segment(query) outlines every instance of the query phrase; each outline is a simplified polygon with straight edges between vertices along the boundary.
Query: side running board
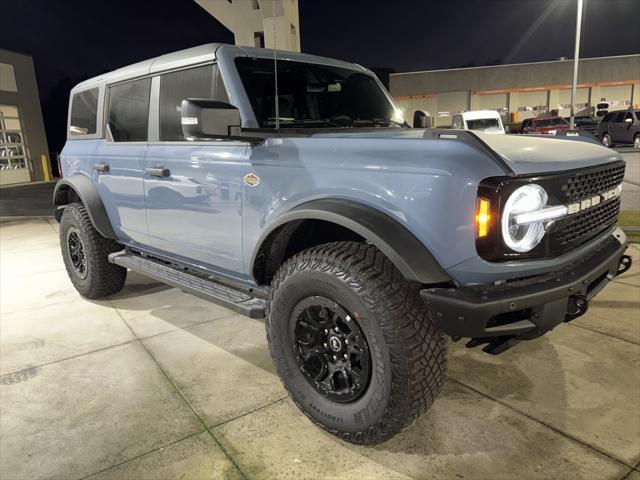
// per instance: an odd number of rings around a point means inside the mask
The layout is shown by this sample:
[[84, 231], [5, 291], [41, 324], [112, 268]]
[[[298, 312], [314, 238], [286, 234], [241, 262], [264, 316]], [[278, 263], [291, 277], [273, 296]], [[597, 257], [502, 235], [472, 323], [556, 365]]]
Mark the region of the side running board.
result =
[[123, 251], [109, 254], [109, 262], [131, 270], [185, 291], [214, 302], [251, 318], [265, 318], [265, 301], [254, 297], [247, 293], [183, 270], [165, 263], [136, 254]]

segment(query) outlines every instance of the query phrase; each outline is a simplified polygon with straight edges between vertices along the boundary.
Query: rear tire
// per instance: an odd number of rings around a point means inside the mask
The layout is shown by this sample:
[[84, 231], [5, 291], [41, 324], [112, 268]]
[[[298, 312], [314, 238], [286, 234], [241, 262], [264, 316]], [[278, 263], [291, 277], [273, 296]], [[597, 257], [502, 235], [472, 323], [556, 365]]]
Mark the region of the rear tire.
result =
[[70, 279], [77, 291], [84, 297], [90, 299], [99, 299], [119, 292], [124, 286], [127, 274], [126, 269], [108, 262], [108, 254], [122, 250], [121, 246], [114, 241], [103, 237], [95, 230], [84, 206], [79, 203], [73, 203], [65, 207], [60, 223], [59, 235], [63, 260]]
[[[445, 337], [431, 319], [430, 314], [419, 294], [419, 286], [407, 281], [386, 257], [374, 246], [356, 242], [333, 242], [306, 250], [285, 261], [273, 279], [267, 303], [266, 331], [271, 355], [284, 385], [297, 405], [311, 420], [330, 433], [346, 441], [357, 444], [376, 444], [392, 438], [433, 403], [444, 381], [447, 361]], [[350, 343], [344, 341], [352, 338], [359, 342], [360, 356], [354, 358]], [[319, 314], [314, 317], [302, 308], [313, 304]], [[329, 319], [333, 319], [336, 330], [324, 328]], [[306, 331], [301, 341], [298, 330], [302, 323]], [[318, 367], [311, 369], [305, 358], [313, 360]]]

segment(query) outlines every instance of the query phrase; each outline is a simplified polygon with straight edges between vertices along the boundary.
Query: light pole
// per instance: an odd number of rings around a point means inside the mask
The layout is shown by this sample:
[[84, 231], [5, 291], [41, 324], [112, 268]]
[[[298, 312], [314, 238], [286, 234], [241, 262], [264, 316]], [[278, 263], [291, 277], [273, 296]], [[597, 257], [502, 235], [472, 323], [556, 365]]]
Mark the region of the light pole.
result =
[[583, 0], [577, 0], [576, 30], [574, 57], [574, 63], [573, 78], [571, 96], [570, 125], [570, 129], [574, 129], [575, 125], [575, 108], [577, 83], [579, 56], [581, 31], [581, 25], [583, 4]]

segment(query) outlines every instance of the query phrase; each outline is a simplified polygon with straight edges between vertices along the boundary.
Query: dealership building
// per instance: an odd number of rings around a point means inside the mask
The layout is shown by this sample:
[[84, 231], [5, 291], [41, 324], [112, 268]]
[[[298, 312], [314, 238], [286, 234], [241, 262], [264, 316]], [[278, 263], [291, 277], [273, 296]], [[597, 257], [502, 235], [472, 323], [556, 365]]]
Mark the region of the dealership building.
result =
[[[433, 118], [435, 126], [450, 126], [452, 114], [468, 110], [489, 109], [499, 111], [505, 123], [517, 123], [527, 118], [549, 114], [569, 115], [571, 99], [571, 83], [573, 76], [573, 59], [556, 61], [412, 72], [390, 74], [390, 91], [410, 122], [416, 109], [428, 112]], [[607, 104], [607, 110], [622, 110], [631, 107], [640, 108], [640, 55], [618, 56], [580, 59], [576, 101], [578, 114], [595, 114], [599, 104]]]
[[0, 49], [0, 185], [11, 184], [50, 179], [49, 153], [40, 104], [33, 61], [32, 57], [18, 53]]

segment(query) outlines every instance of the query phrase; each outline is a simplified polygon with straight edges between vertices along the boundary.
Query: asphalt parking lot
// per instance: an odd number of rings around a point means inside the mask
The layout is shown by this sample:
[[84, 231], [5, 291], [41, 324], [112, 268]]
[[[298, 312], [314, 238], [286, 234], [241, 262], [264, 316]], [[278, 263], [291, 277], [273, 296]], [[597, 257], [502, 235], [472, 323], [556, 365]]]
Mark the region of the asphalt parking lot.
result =
[[377, 447], [357, 447], [340, 441], [316, 428], [293, 406], [275, 374], [267, 349], [263, 324], [132, 273], [124, 291], [104, 302], [82, 300], [68, 281], [59, 252], [55, 220], [40, 220], [0, 223], [1, 266], [0, 379], [0, 476], [3, 480], [45, 478], [73, 479], [88, 478], [177, 478], [408, 479], [640, 479], [640, 249], [636, 243], [629, 250], [637, 265], [606, 288], [584, 318], [560, 327], [542, 339], [520, 345], [497, 358], [451, 343], [448, 381], [433, 408], [399, 436]]

